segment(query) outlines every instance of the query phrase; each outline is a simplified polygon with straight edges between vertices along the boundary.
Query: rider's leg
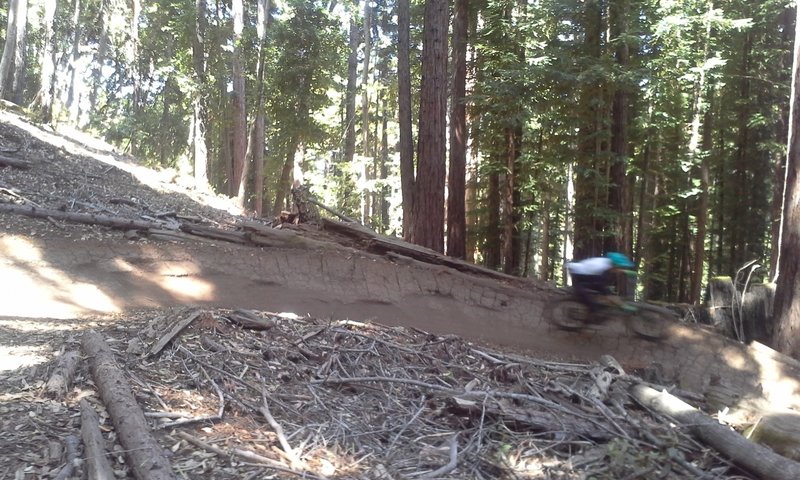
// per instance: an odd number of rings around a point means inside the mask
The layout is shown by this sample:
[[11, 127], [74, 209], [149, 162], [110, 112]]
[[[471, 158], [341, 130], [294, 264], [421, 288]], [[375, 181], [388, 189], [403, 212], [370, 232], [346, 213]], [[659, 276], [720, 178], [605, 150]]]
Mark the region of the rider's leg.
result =
[[595, 281], [594, 276], [588, 275], [572, 275], [573, 291], [578, 300], [589, 308], [590, 312], [594, 312], [597, 308], [597, 305], [593, 298], [593, 285]]

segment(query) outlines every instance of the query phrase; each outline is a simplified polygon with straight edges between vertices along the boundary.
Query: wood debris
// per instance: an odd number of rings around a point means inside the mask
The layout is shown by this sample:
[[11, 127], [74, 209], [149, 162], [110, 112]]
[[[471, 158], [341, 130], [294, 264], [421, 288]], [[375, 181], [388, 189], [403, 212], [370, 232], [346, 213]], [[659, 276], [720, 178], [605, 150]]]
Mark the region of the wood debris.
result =
[[[149, 315], [130, 322], [129, 328], [84, 333], [83, 342], [90, 364], [103, 359], [103, 373], [94, 365], [94, 382], [100, 391], [97, 414], [85, 398], [93, 387], [86, 383], [86, 365], [79, 366], [74, 389], [67, 395], [65, 412], [83, 419], [84, 439], [96, 456], [106, 447], [111, 467], [78, 461], [74, 476], [96, 469], [114, 469], [117, 476], [135, 473], [137, 460], [128, 458], [132, 451], [148, 451], [148, 460], [169, 449], [168, 470], [189, 478], [237, 479], [242, 478], [414, 479], [419, 478], [464, 479], [528, 478], [557, 479], [688, 478], [753, 479], [737, 462], [694, 439], [696, 421], [683, 428], [672, 418], [644, 408], [629, 392], [642, 382], [611, 357], [603, 357], [597, 365], [551, 362], [476, 347], [454, 336], [437, 336], [419, 330], [368, 323], [289, 317], [269, 312], [183, 309], [163, 315]], [[126, 440], [126, 427], [115, 419], [118, 409], [134, 406], [143, 410], [142, 427], [156, 443], [135, 447]], [[113, 377], [116, 391], [122, 383], [133, 393], [130, 400], [120, 400], [108, 394], [102, 384]], [[58, 472], [66, 465], [60, 453], [57, 458], [41, 458], [39, 470]], [[240, 318], [269, 323], [269, 329], [250, 329]], [[134, 338], [146, 346], [138, 353], [124, 349]], [[70, 435], [80, 433], [67, 428], [59, 432]]]

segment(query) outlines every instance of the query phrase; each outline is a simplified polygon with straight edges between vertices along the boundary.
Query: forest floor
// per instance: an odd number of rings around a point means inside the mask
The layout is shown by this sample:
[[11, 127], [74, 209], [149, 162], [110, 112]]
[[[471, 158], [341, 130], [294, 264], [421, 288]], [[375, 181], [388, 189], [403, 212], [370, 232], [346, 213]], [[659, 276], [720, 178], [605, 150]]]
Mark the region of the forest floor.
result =
[[[134, 468], [96, 387], [85, 354], [66, 393], [54, 394], [45, 386], [63, 352], [80, 351], [84, 331], [98, 330], [112, 349], [169, 463], [180, 478], [298, 478], [375, 479], [428, 478], [753, 478], [663, 416], [644, 408], [626, 392], [643, 377], [700, 407], [709, 407], [708, 388], [722, 384], [743, 396], [764, 387], [765, 362], [745, 348], [706, 331], [675, 323], [667, 341], [651, 342], [629, 336], [620, 324], [580, 333], [555, 330], [545, 318], [548, 305], [562, 293], [539, 282], [491, 276], [364, 250], [358, 239], [310, 225], [284, 226], [291, 239], [258, 248], [245, 242], [244, 228], [270, 230], [270, 222], [244, 215], [227, 198], [192, 189], [191, 181], [172, 171], [153, 171], [85, 134], [41, 128], [10, 112], [0, 110], [0, 155], [19, 164], [0, 169], [0, 446], [4, 458], [0, 478], [83, 478], [91, 460], [79, 452], [72, 463], [64, 439], [80, 435], [80, 399], [98, 409], [112, 468], [119, 479], [132, 476]], [[116, 228], [67, 220], [69, 214], [148, 222], [149, 228]], [[41, 219], [1, 210], [10, 206], [54, 213]], [[794, 406], [797, 389], [793, 378], [789, 396], [780, 393]]]

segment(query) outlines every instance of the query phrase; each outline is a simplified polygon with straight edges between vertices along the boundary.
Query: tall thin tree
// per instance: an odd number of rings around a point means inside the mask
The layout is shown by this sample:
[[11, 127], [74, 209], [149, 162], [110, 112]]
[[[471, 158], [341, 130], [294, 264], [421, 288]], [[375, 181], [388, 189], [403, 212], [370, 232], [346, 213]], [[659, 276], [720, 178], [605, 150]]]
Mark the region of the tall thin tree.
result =
[[447, 0], [428, 0], [425, 5], [423, 35], [422, 72], [420, 102], [418, 151], [418, 165], [414, 191], [412, 238], [413, 242], [440, 252], [444, 251], [444, 218], [446, 154], [447, 76], [447, 41], [449, 13]]
[[410, 45], [410, 0], [398, 0], [398, 44], [397, 48], [398, 64], [398, 100], [399, 146], [403, 223], [403, 237], [407, 240], [412, 239], [414, 192], [415, 178], [413, 136], [411, 102]]
[[448, 176], [447, 225], [447, 255], [462, 259], [466, 257], [466, 169], [467, 143], [466, 106], [466, 65], [469, 11], [469, 0], [455, 0], [453, 26], [452, 64], [453, 74], [453, 86], [451, 94], [450, 127], [450, 158]]
[[36, 96], [32, 105], [32, 109], [43, 123], [47, 124], [52, 121], [54, 96], [55, 92], [55, 64], [56, 60], [54, 43], [55, 37], [54, 20], [58, 4], [57, 0], [44, 2], [43, 28], [44, 32], [43, 47], [41, 52], [40, 65], [40, 89]]

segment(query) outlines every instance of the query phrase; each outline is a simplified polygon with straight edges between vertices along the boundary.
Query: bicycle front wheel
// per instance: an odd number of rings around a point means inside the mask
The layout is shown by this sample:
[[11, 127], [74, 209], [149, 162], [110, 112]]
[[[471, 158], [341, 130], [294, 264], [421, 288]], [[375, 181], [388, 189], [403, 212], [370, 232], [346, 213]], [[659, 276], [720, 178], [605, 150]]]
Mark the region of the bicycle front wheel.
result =
[[650, 340], [662, 340], [668, 335], [670, 319], [660, 312], [645, 309], [641, 309], [637, 312], [631, 314], [628, 320], [628, 325], [631, 331], [638, 336]]
[[576, 331], [584, 328], [590, 316], [589, 309], [582, 303], [574, 299], [568, 298], [554, 302], [551, 307], [548, 315], [550, 323], [561, 329], [571, 331]]

